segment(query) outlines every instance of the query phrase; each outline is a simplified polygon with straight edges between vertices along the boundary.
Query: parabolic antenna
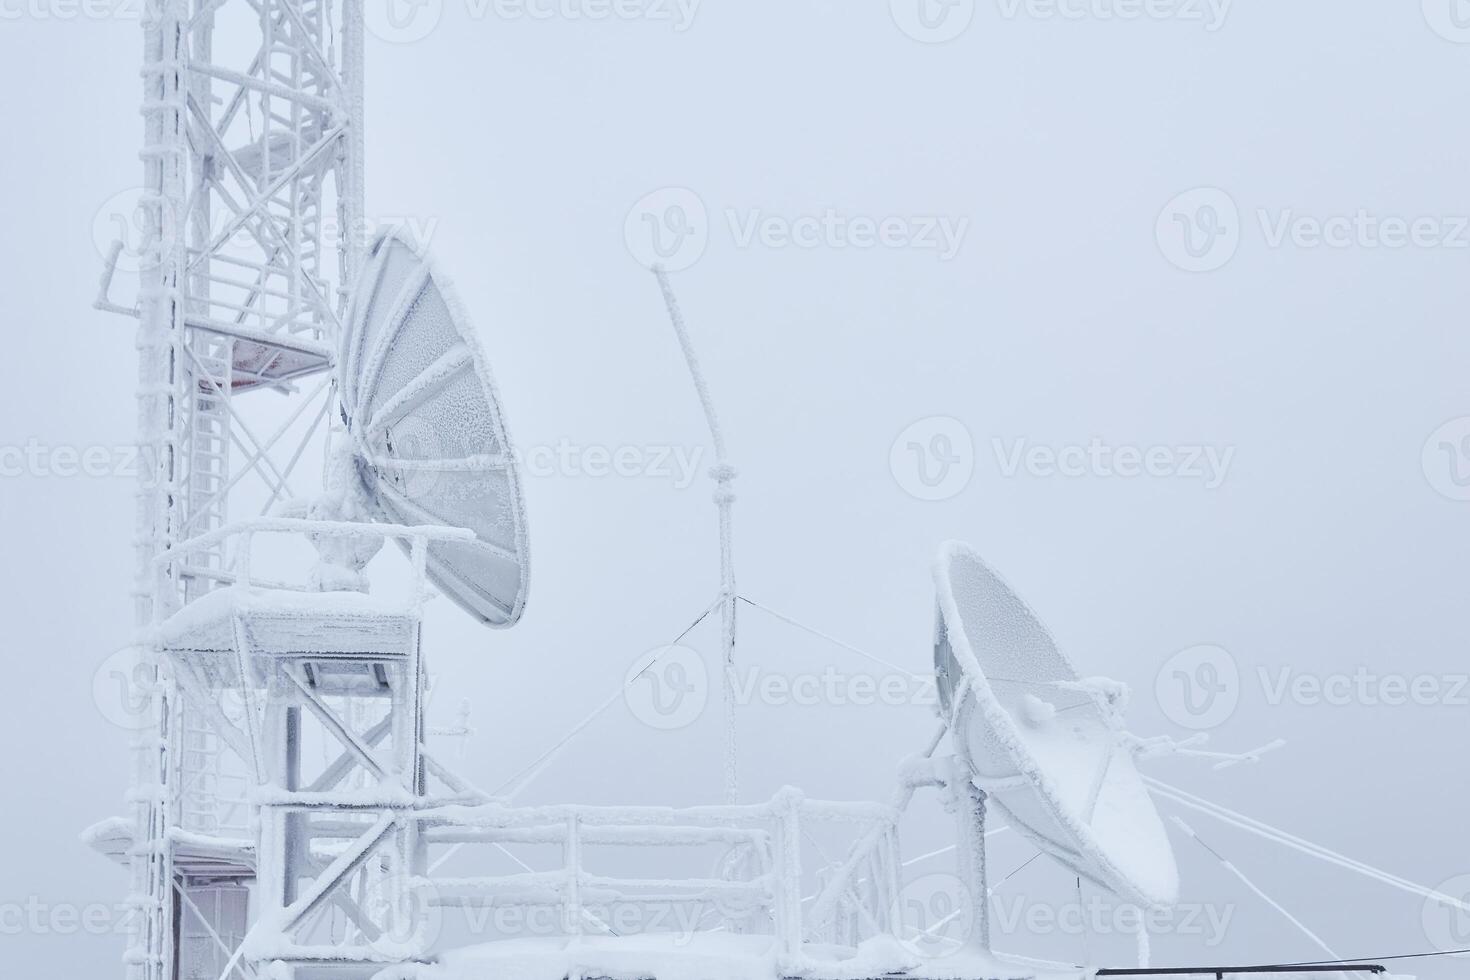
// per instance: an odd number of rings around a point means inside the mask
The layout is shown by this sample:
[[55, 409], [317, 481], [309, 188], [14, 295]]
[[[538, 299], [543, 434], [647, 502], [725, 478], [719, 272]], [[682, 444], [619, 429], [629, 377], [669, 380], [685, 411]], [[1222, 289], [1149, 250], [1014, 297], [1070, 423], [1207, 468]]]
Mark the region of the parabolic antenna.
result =
[[344, 326], [337, 370], [343, 414], [362, 487], [378, 517], [393, 524], [458, 526], [476, 532], [474, 542], [436, 542], [428, 548], [427, 571], [434, 583], [455, 602], [493, 628], [513, 625], [522, 614], [528, 583], [528, 544], [519, 474], [490, 371], [475, 334], [444, 279], [435, 272], [429, 259], [398, 235], [385, 232], [370, 247]]
[[951, 542], [942, 547], [935, 572], [939, 606], [935, 653], [942, 708], [953, 721], [952, 735], [958, 752], [968, 759], [976, 783], [1024, 835], [1075, 872], [1124, 899], [1146, 908], [1173, 906], [1178, 900], [1178, 870], [1163, 824], [1141, 779], [1120, 724], [1095, 684], [1084, 684], [1033, 612], [966, 544]]

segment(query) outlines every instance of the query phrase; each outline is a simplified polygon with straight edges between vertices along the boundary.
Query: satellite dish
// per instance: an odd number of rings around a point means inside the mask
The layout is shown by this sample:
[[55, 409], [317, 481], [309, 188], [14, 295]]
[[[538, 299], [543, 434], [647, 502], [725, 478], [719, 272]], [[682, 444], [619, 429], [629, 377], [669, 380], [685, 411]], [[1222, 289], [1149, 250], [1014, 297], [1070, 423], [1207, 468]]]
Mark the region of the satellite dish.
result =
[[435, 542], [427, 550], [427, 572], [436, 585], [456, 603], [493, 628], [515, 625], [522, 612], [528, 586], [528, 549], [524, 502], [515, 458], [489, 368], [475, 334], [444, 279], [435, 272], [429, 259], [396, 233], [381, 233], [370, 247], [343, 329], [337, 368], [339, 394], [356, 470], [373, 515], [390, 523], [450, 525], [475, 531], [474, 542]]
[[942, 547], [935, 572], [938, 598], [935, 656], [942, 708], [953, 722], [952, 735], [958, 753], [970, 764], [976, 785], [1007, 815], [1015, 828], [1070, 869], [1116, 895], [1150, 909], [1178, 903], [1178, 871], [1166, 832], [1138, 771], [1104, 684], [1082, 681], [1030, 608], [965, 543], [951, 542]]

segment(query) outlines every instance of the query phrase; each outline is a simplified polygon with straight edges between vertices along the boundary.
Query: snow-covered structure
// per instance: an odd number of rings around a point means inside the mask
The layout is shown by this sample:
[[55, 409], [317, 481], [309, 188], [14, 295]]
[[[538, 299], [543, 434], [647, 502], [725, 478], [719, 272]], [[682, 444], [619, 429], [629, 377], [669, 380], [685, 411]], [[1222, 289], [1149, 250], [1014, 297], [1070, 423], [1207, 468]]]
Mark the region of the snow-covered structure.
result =
[[[362, 0], [156, 0], [144, 19], [144, 235], [137, 305], [114, 301], [107, 270], [98, 306], [138, 317], [138, 437], [149, 465], [137, 487], [136, 665], [149, 694], [148, 724], [135, 734], [132, 815], [93, 826], [89, 843], [129, 869], [134, 925], [126, 958], [129, 979], [484, 980], [493, 977], [811, 978], [1080, 976], [1081, 968], [1000, 958], [989, 949], [984, 833], [988, 799], [1042, 848], [1097, 884], [1143, 906], [1171, 903], [1177, 890], [1172, 854], [1132, 758], [1145, 745], [1122, 732], [1117, 689], [1078, 678], [1031, 613], [970, 551], [954, 546], [941, 555], [936, 663], [945, 708], [934, 738], [902, 768], [889, 801], [819, 802], [791, 788], [759, 803], [739, 802], [733, 696], [727, 689], [726, 802], [702, 807], [515, 806], [473, 787], [432, 750], [424, 721], [423, 605], [432, 588], [493, 629], [514, 626], [527, 600], [529, 541], [514, 454], [486, 357], [447, 284], [408, 240], [364, 232]], [[954, 816], [957, 877], [972, 900], [973, 926], [934, 957], [935, 929], [914, 931], [899, 909], [904, 880], [898, 821], [917, 793], [933, 790]], [[733, 662], [737, 599], [731, 553], [732, 467], [679, 309], [663, 273], [658, 279], [711, 426], [721, 549], [720, 619], [727, 684]], [[458, 950], [444, 936], [443, 908], [542, 909], [554, 927]], [[585, 856], [594, 847], [648, 854], [694, 848], [718, 853], [713, 872], [637, 875], [593, 873]], [[650, 901], [692, 912], [680, 931], [623, 928], [606, 910]], [[522, 865], [510, 874], [440, 871], [466, 849], [490, 849]], [[404, 553], [406, 573], [394, 588], [369, 582], [364, 569], [389, 541]], [[801, 844], [817, 827], [844, 840], [839, 857], [812, 867]], [[288, 486], [301, 461], [315, 455], [325, 475], [316, 494], [296, 499]], [[559, 861], [537, 869], [510, 855], [507, 844], [556, 848]], [[249, 480], [268, 488], [256, 517], [233, 509]], [[259, 411], [268, 393], [291, 400], [288, 413]], [[283, 464], [272, 451], [297, 445]]]

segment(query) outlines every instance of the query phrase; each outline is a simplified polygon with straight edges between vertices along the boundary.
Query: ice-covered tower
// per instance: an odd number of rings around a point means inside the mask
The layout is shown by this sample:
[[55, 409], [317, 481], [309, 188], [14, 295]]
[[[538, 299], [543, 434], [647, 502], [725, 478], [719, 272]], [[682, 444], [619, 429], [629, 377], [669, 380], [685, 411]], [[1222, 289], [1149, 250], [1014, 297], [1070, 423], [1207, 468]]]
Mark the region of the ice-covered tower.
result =
[[181, 553], [178, 546], [227, 525], [240, 489], [266, 487], [267, 507], [289, 497], [291, 473], [302, 457], [279, 457], [281, 395], [296, 402], [287, 419], [323, 419], [334, 344], [362, 241], [362, 21], [359, 0], [149, 0], [144, 17], [142, 192], [133, 254], [140, 276], [136, 305], [123, 307], [106, 297], [122, 244], [113, 247], [101, 306], [138, 317], [138, 439], [146, 461], [136, 493], [136, 672], [153, 698], [149, 720], [136, 735], [131, 828], [111, 828], [132, 872], [129, 899], [136, 907], [127, 974], [136, 980], [192, 975], [205, 967], [191, 940], [243, 926], [243, 895], [230, 882], [253, 873], [251, 848], [221, 843], [246, 834], [240, 779], [220, 771], [221, 732], [182, 692], [180, 677], [160, 649], [158, 628], [180, 608], [235, 580], [223, 536]]

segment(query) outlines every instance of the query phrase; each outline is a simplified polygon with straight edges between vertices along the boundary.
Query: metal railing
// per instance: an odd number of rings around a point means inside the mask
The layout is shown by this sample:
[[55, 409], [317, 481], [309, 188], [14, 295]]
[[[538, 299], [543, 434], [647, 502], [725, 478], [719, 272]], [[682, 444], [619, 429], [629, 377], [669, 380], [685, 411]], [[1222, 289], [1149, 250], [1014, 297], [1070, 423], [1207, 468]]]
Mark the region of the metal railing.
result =
[[[469, 529], [432, 525], [406, 525], [382, 523], [364, 523], [277, 517], [240, 521], [185, 540], [155, 557], [155, 563], [168, 566], [176, 574], [182, 572], [189, 555], [202, 551], [220, 550], [233, 541], [226, 569], [217, 573], [220, 579], [239, 588], [258, 587], [295, 591], [315, 591], [309, 584], [258, 578], [253, 574], [253, 546], [259, 536], [269, 534], [289, 534], [309, 537], [372, 538], [407, 542], [417, 598], [427, 597], [426, 580], [428, 549], [431, 544], [442, 542], [469, 542], [477, 539]], [[199, 574], [199, 570], [191, 567], [186, 570], [191, 574]]]
[[[428, 844], [549, 844], [562, 846], [562, 866], [550, 871], [472, 877], [416, 876], [409, 885], [417, 892], [414, 907], [526, 906], [551, 907], [569, 935], [611, 931], [590, 911], [620, 904], [652, 903], [701, 905], [720, 920], [719, 929], [773, 936], [780, 960], [795, 967], [801, 960], [803, 943], [827, 938], [856, 943], [875, 935], [893, 933], [892, 913], [898, 894], [897, 812], [878, 803], [811, 801], [789, 788], [765, 803], [684, 808], [561, 806], [514, 808], [494, 803], [420, 812], [413, 817]], [[654, 849], [704, 845], [725, 845], [736, 860], [726, 862], [724, 877], [643, 878], [596, 874], [587, 869], [584, 850], [590, 846]], [[844, 824], [856, 830], [856, 840], [845, 859], [819, 871], [819, 894], [804, 897], [801, 843], [816, 824]]]

